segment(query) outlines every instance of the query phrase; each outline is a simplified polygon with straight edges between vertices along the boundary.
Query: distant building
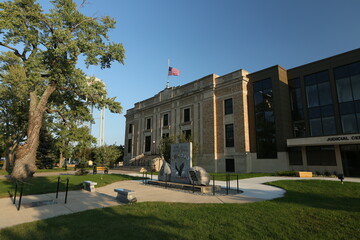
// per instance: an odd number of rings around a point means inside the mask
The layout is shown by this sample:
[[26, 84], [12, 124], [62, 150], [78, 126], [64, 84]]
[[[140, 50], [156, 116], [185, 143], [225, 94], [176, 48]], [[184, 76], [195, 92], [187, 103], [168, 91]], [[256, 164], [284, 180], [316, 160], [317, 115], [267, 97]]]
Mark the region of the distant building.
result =
[[278, 65], [252, 73], [241, 69], [223, 76], [212, 74], [184, 85], [164, 89], [153, 97], [137, 103], [126, 114], [125, 161], [142, 154], [159, 154], [159, 144], [162, 137], [183, 134], [192, 137], [199, 146], [199, 152], [196, 164], [203, 167], [210, 172], [270, 172], [286, 170], [307, 170], [315, 172], [343, 173], [347, 176], [360, 176], [360, 48], [352, 51], [287, 70]]

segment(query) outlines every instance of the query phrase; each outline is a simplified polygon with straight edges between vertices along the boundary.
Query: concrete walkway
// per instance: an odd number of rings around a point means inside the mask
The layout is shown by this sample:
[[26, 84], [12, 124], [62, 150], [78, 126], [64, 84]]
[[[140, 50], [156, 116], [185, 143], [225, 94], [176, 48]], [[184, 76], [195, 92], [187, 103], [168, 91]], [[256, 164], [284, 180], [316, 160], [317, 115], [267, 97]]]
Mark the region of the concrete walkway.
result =
[[[299, 178], [285, 177], [261, 177], [239, 180], [240, 189], [245, 192], [241, 194], [220, 196], [202, 195], [189, 193], [172, 189], [165, 189], [157, 186], [145, 185], [140, 181], [124, 181], [116, 182], [100, 188], [96, 188], [96, 192], [91, 193], [83, 190], [68, 192], [67, 204], [64, 203], [65, 197], [65, 193], [59, 193], [58, 199], [55, 198], [55, 193], [37, 195], [23, 196], [20, 211], [18, 211], [11, 198], [4, 198], [0, 199], [0, 229], [19, 224], [53, 217], [92, 209], [113, 206], [123, 204], [116, 201], [116, 197], [115, 188], [124, 188], [134, 190], [137, 198], [138, 202], [167, 202], [190, 203], [247, 203], [268, 200], [281, 197], [285, 194], [285, 190], [276, 187], [265, 185], [262, 183], [280, 180], [299, 180]], [[41, 201], [48, 201], [56, 204], [45, 205], [36, 207], [29, 207], [29, 204]], [[216, 185], [226, 186], [225, 181], [216, 181]], [[236, 189], [236, 181], [231, 181], [231, 188]], [[358, 178], [351, 179], [347, 177], [346, 181], [353, 181], [360, 182]], [[128, 175], [141, 176], [140, 174], [127, 172]], [[115, 170], [110, 173], [121, 173], [125, 174], [125, 172]], [[319, 178], [329, 180], [339, 180], [332, 178]], [[43, 173], [35, 176], [47, 174]]]

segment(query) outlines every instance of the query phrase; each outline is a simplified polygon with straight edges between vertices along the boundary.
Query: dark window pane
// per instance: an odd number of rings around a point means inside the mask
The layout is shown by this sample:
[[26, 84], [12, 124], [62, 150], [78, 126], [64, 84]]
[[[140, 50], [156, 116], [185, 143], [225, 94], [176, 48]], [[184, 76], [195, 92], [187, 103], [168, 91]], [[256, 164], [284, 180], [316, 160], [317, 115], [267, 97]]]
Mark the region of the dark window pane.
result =
[[322, 125], [320, 117], [319, 119], [312, 119], [308, 122], [310, 122], [310, 132], [311, 136], [318, 136], [322, 135]]
[[314, 108], [309, 108], [308, 111], [309, 119], [320, 118], [321, 116], [321, 108], [319, 107], [312, 107]]
[[162, 136], [163, 139], [168, 138], [169, 138], [169, 133], [163, 133]]
[[355, 104], [355, 112], [360, 113], [360, 100], [354, 102]]
[[311, 85], [313, 86], [308, 86], [306, 87], [306, 91], [308, 107], [314, 107], [319, 106], [319, 102], [317, 90], [317, 86], [315, 85]]
[[226, 172], [235, 172], [235, 164], [234, 159], [226, 159], [225, 165], [226, 164], [225, 168]]
[[128, 139], [128, 147], [127, 145], [128, 149], [128, 153], [131, 153], [132, 151], [132, 139]]
[[305, 137], [306, 131], [305, 127], [305, 123], [303, 122], [297, 122], [293, 124], [294, 135], [296, 138]]
[[225, 115], [230, 114], [234, 113], [233, 112], [233, 99], [231, 98], [232, 99], [227, 99], [224, 101], [225, 109]]
[[343, 133], [354, 133], [358, 132], [357, 123], [357, 119], [355, 114], [351, 114], [347, 115], [342, 115], [341, 118], [342, 127]]
[[316, 84], [316, 75], [314, 74], [310, 75], [304, 77], [304, 82], [306, 86], [312, 85]]
[[151, 129], [151, 119], [149, 118], [147, 119], [146, 120], [146, 129]]
[[186, 140], [190, 140], [191, 138], [191, 130], [185, 130], [184, 129], [183, 134]]
[[324, 117], [332, 116], [334, 115], [333, 106], [334, 105], [328, 105], [326, 106], [322, 106], [321, 109], [321, 116]]
[[146, 136], [145, 139], [145, 152], [147, 152], [151, 151], [151, 136]]
[[320, 84], [318, 84], [318, 89], [320, 104], [321, 106], [330, 104], [332, 103], [331, 92], [330, 86], [329, 82], [324, 82]]
[[[265, 121], [268, 125], [270, 123], [274, 123], [275, 121], [274, 112], [272, 111], [265, 111], [264, 114]], [[273, 125], [275, 124], [270, 124]]]
[[358, 63], [355, 63], [348, 65], [348, 69], [349, 75], [356, 75], [360, 74], [360, 62], [356, 62]]
[[351, 101], [353, 100], [352, 93], [351, 89], [350, 80], [349, 78], [342, 78], [336, 80], [337, 92], [338, 96], [338, 100], [340, 103], [343, 102]]
[[336, 130], [335, 121], [334, 117], [325, 117], [327, 118], [322, 118], [323, 134], [325, 135], [329, 135], [336, 134]]
[[301, 149], [300, 147], [293, 147], [288, 149], [289, 157], [289, 164], [292, 165], [303, 165]]
[[277, 158], [277, 154], [276, 147], [275, 138], [258, 138], [257, 141], [257, 158], [262, 159], [268, 159]]
[[352, 102], [347, 102], [339, 104], [339, 106], [340, 114], [344, 115], [352, 113], [356, 112], [355, 111], [354, 106], [354, 102], [350, 101]]
[[335, 151], [333, 146], [313, 146], [311, 147], [306, 147], [307, 157], [307, 161], [308, 165], [313, 166], [336, 166]]
[[301, 86], [300, 78], [297, 78], [289, 80], [289, 86], [292, 88], [300, 88]]
[[233, 124], [227, 124], [226, 126], [225, 124], [225, 129], [226, 147], [234, 147], [234, 129]]
[[168, 126], [169, 124], [168, 119], [169, 115], [168, 114], [164, 114], [163, 117], [163, 126]]
[[351, 81], [352, 89], [354, 100], [360, 100], [360, 73], [359, 75], [351, 76]]
[[129, 125], [128, 133], [132, 133], [133, 126], [134, 125], [130, 124]]
[[263, 90], [270, 89], [272, 89], [272, 81], [269, 77], [269, 79], [262, 80], [263, 84], [262, 82], [263, 86], [262, 85], [263, 89]]
[[262, 83], [262, 81], [258, 81], [258, 82], [253, 83], [253, 91], [254, 93], [259, 91], [263, 90]]
[[190, 120], [190, 108], [186, 108], [185, 110], [184, 108], [184, 122], [189, 122]]
[[343, 67], [339, 67], [335, 69], [334, 70], [335, 79], [338, 79], [348, 77], [348, 75], [347, 66], [341, 66]]
[[324, 72], [320, 72], [316, 74], [317, 82], [317, 83], [328, 82], [329, 80], [329, 76], [328, 71], [322, 71]]

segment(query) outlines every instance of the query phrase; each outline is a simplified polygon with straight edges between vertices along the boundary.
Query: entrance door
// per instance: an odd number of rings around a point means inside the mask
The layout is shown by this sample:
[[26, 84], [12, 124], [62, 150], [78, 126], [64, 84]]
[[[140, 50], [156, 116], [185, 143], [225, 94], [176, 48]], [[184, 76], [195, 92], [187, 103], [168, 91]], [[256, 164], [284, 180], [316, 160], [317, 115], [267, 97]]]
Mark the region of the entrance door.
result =
[[350, 177], [360, 177], [360, 145], [342, 145], [340, 147], [344, 172], [344, 175]]
[[235, 166], [234, 159], [226, 159], [226, 167], [225, 165], [226, 169], [226, 172], [235, 172]]

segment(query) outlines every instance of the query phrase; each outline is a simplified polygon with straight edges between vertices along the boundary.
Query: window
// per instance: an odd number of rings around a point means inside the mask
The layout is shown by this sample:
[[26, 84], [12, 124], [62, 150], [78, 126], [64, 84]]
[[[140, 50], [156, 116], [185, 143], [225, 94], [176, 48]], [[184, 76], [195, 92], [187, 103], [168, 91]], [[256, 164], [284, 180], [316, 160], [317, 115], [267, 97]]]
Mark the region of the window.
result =
[[146, 121], [146, 128], [147, 130], [151, 129], [151, 118], [147, 118]]
[[163, 117], [163, 126], [168, 126], [169, 124], [169, 120], [168, 122], [169, 118], [169, 115], [168, 114], [164, 114]]
[[162, 136], [163, 139], [168, 138], [169, 138], [169, 133], [163, 133]]
[[233, 124], [228, 124], [226, 125], [225, 126], [225, 146], [228, 147], [234, 147], [234, 128]]
[[183, 134], [186, 140], [190, 140], [191, 138], [191, 130], [185, 130], [184, 129]]
[[300, 147], [293, 147], [288, 149], [289, 157], [289, 164], [292, 165], [303, 165], [301, 149]]
[[146, 136], [145, 139], [145, 152], [150, 152], [151, 150], [151, 136]]
[[230, 99], [226, 99], [224, 102], [224, 104], [225, 112], [224, 110], [225, 115], [232, 114], [233, 114], [233, 101], [231, 97]]
[[340, 116], [342, 129], [342, 133], [355, 133], [359, 132], [360, 127], [359, 123], [360, 107], [360, 61], [355, 63], [351, 64], [340, 67], [334, 69], [335, 80], [336, 82], [337, 94], [339, 105]]
[[264, 80], [253, 83], [254, 96], [255, 114], [256, 145], [257, 157], [265, 159], [272, 158], [277, 158], [276, 136], [275, 123], [275, 116], [273, 110], [273, 101], [272, 82], [271, 78], [269, 78]]
[[225, 165], [226, 163], [225, 168], [226, 172], [235, 172], [235, 164], [234, 159], [226, 159]]
[[131, 153], [132, 151], [132, 139], [128, 139], [128, 147], [127, 145], [128, 149], [128, 153]]
[[186, 108], [186, 110], [185, 108], [183, 112], [184, 114], [184, 119], [183, 117], [184, 123], [189, 122], [190, 122], [190, 108]]
[[332, 97], [329, 79], [328, 71], [324, 71], [312, 74], [304, 77], [304, 81], [306, 88], [306, 93], [307, 107], [309, 119], [310, 132], [310, 136], [320, 136], [327, 135], [336, 134], [336, 128], [335, 123], [334, 112], [332, 102]]
[[129, 125], [128, 133], [132, 133], [133, 126], [134, 125], [130, 124]]
[[307, 158], [307, 162], [309, 166], [336, 166], [335, 151], [334, 146], [308, 146], [307, 148], [306, 146]]

